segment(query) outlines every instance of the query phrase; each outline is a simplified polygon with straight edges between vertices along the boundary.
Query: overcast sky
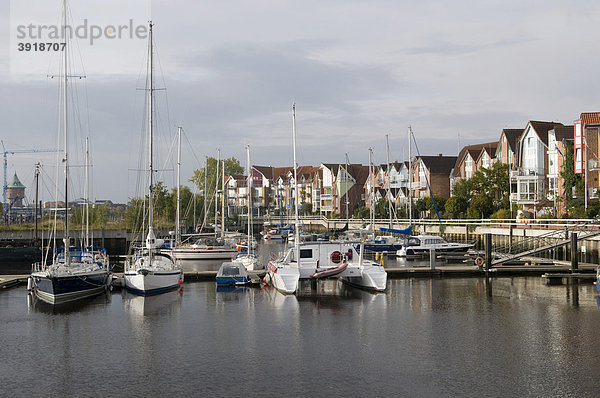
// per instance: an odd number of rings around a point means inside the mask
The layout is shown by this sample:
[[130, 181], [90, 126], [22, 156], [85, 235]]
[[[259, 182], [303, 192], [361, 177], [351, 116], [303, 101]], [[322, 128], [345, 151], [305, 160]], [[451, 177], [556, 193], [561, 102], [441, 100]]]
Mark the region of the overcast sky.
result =
[[[600, 3], [593, 1], [419, 1], [269, 1], [110, 0], [95, 9], [85, 0], [70, 0], [74, 24], [87, 18], [90, 24], [144, 24], [150, 17], [155, 22], [155, 39], [160, 64], [157, 85], [167, 89], [158, 93], [159, 135], [157, 152], [164, 163], [178, 123], [182, 125], [193, 150], [183, 148], [183, 180], [187, 180], [205, 156], [215, 156], [218, 147], [225, 157], [235, 156], [245, 166], [245, 144], [251, 145], [252, 164], [277, 166], [292, 165], [291, 110], [293, 101], [297, 103], [298, 162], [303, 165], [343, 162], [346, 151], [352, 163], [368, 164], [368, 147], [373, 147], [376, 164], [386, 162], [385, 135], [390, 134], [391, 161], [407, 159], [407, 127], [411, 124], [422, 155], [443, 154], [456, 156], [460, 145], [497, 140], [503, 128], [523, 128], [528, 120], [551, 120], [571, 124], [583, 111], [600, 111], [598, 74], [600, 59], [597, 44], [600, 33]], [[78, 88], [81, 137], [89, 134], [93, 143], [94, 197], [123, 203], [136, 194], [136, 170], [139, 160], [144, 101], [143, 87], [146, 40], [137, 38], [115, 40], [100, 39], [91, 46], [85, 39], [78, 42], [80, 58], [74, 61], [76, 71], [87, 76]], [[46, 76], [56, 72], [56, 53], [16, 53], [15, 26], [28, 21], [60, 24], [60, 0], [16, 0], [2, 2], [0, 18], [4, 27], [0, 35], [0, 118], [3, 127], [0, 136], [8, 149], [48, 149], [56, 147], [57, 81]], [[31, 188], [35, 160], [42, 159], [47, 175], [55, 175], [53, 154], [17, 154], [8, 156], [9, 178], [16, 170], [24, 184]], [[175, 173], [167, 171], [163, 177], [172, 187]]]

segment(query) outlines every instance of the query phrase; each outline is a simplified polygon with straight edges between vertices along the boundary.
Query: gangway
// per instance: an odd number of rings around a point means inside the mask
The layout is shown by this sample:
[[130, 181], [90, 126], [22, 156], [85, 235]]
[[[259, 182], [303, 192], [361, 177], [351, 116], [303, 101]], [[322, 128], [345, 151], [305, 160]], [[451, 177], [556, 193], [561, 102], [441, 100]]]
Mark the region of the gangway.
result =
[[[491, 265], [494, 266], [501, 265], [521, 258], [530, 256], [572, 244], [568, 234], [577, 233], [581, 233], [577, 238], [578, 240], [586, 240], [600, 235], [600, 225], [586, 223], [584, 224], [578, 224], [568, 228], [549, 232], [545, 234], [525, 239], [519, 242], [502, 247], [493, 249]], [[589, 229], [594, 228], [594, 230]]]

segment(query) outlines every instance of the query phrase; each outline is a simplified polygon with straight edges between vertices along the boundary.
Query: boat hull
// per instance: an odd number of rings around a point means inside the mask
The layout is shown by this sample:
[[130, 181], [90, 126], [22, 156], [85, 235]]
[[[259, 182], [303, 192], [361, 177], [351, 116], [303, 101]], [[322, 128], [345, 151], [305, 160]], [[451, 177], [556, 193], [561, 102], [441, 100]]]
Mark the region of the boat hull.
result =
[[173, 250], [161, 250], [161, 253], [172, 256], [177, 261], [188, 261], [211, 260], [231, 260], [236, 255], [237, 251], [232, 249], [175, 249]]
[[374, 243], [368, 244], [364, 244], [364, 250], [370, 252], [379, 252], [394, 253], [401, 249], [404, 246], [401, 244], [380, 244]]
[[125, 286], [127, 290], [135, 294], [142, 295], [151, 295], [158, 294], [178, 288], [183, 281], [183, 273], [179, 270], [153, 271], [144, 272], [144, 270], [137, 271], [129, 271], [124, 274]]
[[284, 267], [278, 268], [274, 262], [268, 262], [268, 270], [267, 277], [269, 284], [279, 291], [285, 294], [293, 294], [297, 291], [300, 274], [298, 268], [294, 268]]
[[382, 292], [386, 290], [387, 284], [387, 274], [382, 266], [364, 266], [362, 269], [358, 269], [356, 273], [347, 272], [340, 274], [342, 282], [355, 287], [376, 292]]
[[110, 277], [110, 273], [106, 271], [94, 272], [71, 275], [50, 275], [44, 272], [33, 273], [31, 277], [33, 281], [35, 295], [42, 300], [50, 304], [58, 304], [97, 295], [107, 290], [109, 285]]
[[249, 275], [246, 276], [218, 276], [216, 277], [216, 281], [217, 285], [222, 286], [229, 286], [251, 284], [251, 279]]
[[[395, 253], [399, 257], [417, 255], [425, 255], [430, 253], [431, 248], [421, 247], [413, 247], [405, 248], [403, 247]], [[463, 254], [467, 252], [473, 245], [460, 245], [462, 246], [448, 247], [434, 247], [436, 254]]]

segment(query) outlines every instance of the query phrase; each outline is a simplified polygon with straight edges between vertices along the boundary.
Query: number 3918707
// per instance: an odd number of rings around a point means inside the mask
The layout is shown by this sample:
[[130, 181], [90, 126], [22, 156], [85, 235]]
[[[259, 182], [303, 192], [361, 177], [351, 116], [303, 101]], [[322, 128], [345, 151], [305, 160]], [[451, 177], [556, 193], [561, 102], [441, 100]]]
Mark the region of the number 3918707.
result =
[[64, 43], [41, 42], [25, 43], [21, 42], [17, 44], [18, 51], [63, 51], [66, 44]]

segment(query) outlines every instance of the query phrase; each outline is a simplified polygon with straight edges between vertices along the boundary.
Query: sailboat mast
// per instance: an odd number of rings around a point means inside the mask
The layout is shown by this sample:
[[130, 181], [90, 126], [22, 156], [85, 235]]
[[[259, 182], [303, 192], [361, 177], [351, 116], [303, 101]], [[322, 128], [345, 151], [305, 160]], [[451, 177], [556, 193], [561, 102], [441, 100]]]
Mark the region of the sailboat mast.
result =
[[247, 246], [248, 244], [247, 250], [248, 256], [251, 252], [251, 239], [252, 217], [252, 178], [251, 173], [252, 175], [250, 164], [250, 146], [248, 145], [246, 146], [247, 158], [247, 163], [248, 179], [247, 183], [248, 195], [248, 201], [247, 205], [248, 209], [248, 221], [247, 242]]
[[85, 145], [85, 204], [86, 220], [85, 243], [85, 248], [89, 248], [89, 138], [86, 136]]
[[175, 235], [176, 245], [179, 245], [180, 241], [180, 176], [181, 154], [181, 131], [183, 127], [179, 126], [177, 135], [178, 139], [177, 166], [177, 193], [176, 216], [176, 228]]
[[411, 138], [412, 130], [410, 125], [408, 128], [408, 159], [409, 169], [408, 173], [409, 183], [409, 196], [408, 200], [409, 206], [409, 226], [412, 226], [412, 168], [411, 145]]
[[215, 240], [217, 239], [217, 235], [218, 213], [218, 181], [219, 175], [220, 153], [220, 149], [218, 149], [218, 154], [216, 164], [216, 170], [215, 191], [214, 195], [215, 205], [214, 214], [215, 212], [214, 219], [214, 236]]
[[35, 194], [35, 206], [34, 229], [34, 239], [37, 243], [38, 235], [38, 226], [39, 202], [38, 204], [39, 198], [39, 185], [40, 163], [38, 162], [35, 166], [35, 187], [36, 185]]
[[345, 153], [345, 162], [346, 160], [345, 169], [345, 198], [346, 216], [347, 222], [349, 219], [349, 201], [348, 182], [349, 175], [348, 172], [348, 162], [349, 164], [348, 157], [348, 153]]
[[369, 148], [369, 171], [371, 183], [370, 186], [370, 193], [369, 198], [370, 196], [370, 218], [371, 232], [374, 238], [375, 233], [374, 228], [374, 221], [375, 215], [374, 208], [375, 204], [374, 197], [374, 176], [372, 158], [372, 152], [373, 152], [372, 148]]
[[296, 126], [295, 111], [296, 107], [294, 102], [293, 107], [293, 150], [294, 172], [294, 183], [295, 187], [294, 192], [294, 198], [295, 220], [295, 242], [297, 253], [297, 260], [298, 268], [300, 265], [300, 253], [299, 248], [300, 244], [299, 235], [299, 227], [298, 202], [298, 186], [297, 171], [296, 148]]
[[148, 66], [148, 86], [147, 90], [148, 100], [148, 118], [149, 150], [149, 219], [148, 217], [149, 230], [147, 240], [147, 247], [149, 249], [149, 263], [152, 264], [152, 249], [155, 244], [155, 238], [153, 230], [153, 176], [154, 172], [153, 167], [153, 93], [154, 89], [153, 80], [153, 41], [152, 43], [153, 25], [150, 21], [149, 26]]
[[221, 240], [224, 241], [225, 219], [225, 177], [225, 160], [223, 160], [221, 164], [222, 168], [222, 174], [221, 172], [222, 182], [222, 189], [221, 214]]
[[68, 122], [67, 118], [68, 112], [67, 108], [68, 102], [67, 94], [68, 86], [68, 56], [67, 52], [68, 48], [67, 43], [67, 34], [66, 30], [67, 22], [67, 7], [66, 0], [63, 0], [63, 21], [62, 32], [65, 42], [65, 46], [63, 52], [63, 120], [64, 150], [64, 156], [63, 160], [64, 164], [64, 173], [65, 197], [64, 210], [65, 230], [63, 242], [64, 244], [65, 260], [67, 267], [70, 263], [69, 248], [70, 244], [69, 223], [68, 200], [68, 182], [69, 172], [68, 149]]
[[392, 195], [391, 194], [390, 177], [390, 173], [389, 142], [389, 134], [386, 134], [386, 139], [387, 161], [387, 186], [388, 200], [389, 222], [389, 227], [391, 230], [392, 226], [392, 210], [391, 199]]

